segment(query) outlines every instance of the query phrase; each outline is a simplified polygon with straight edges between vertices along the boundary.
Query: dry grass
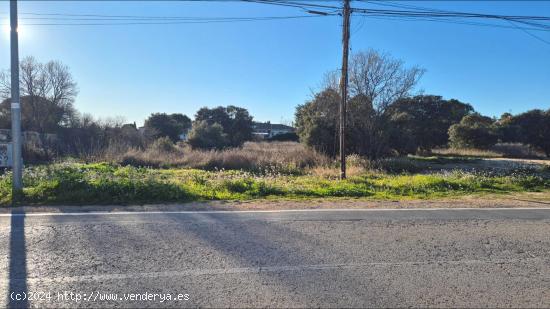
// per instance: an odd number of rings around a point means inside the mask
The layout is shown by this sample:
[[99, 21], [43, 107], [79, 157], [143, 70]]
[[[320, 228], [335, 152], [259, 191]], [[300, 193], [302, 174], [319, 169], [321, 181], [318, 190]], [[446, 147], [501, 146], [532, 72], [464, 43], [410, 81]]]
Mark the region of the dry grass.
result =
[[493, 146], [491, 150], [502, 154], [506, 158], [531, 159], [545, 158], [545, 154], [541, 152], [534, 149], [528, 145], [526, 145], [519, 143], [499, 143]]
[[177, 146], [169, 147], [154, 145], [145, 150], [131, 149], [122, 154], [112, 155], [108, 158], [103, 158], [103, 161], [118, 162], [124, 165], [151, 167], [180, 167], [210, 170], [242, 170], [265, 173], [301, 174], [307, 169], [328, 164], [330, 160], [326, 157], [298, 143], [292, 142], [247, 142], [240, 148], [206, 151]]
[[444, 156], [463, 157], [494, 158], [507, 158], [530, 159], [545, 158], [544, 154], [534, 149], [528, 145], [526, 145], [519, 143], [498, 143], [487, 150], [477, 149], [458, 149], [454, 148], [440, 149], [436, 149], [432, 150], [432, 154]]
[[503, 157], [504, 154], [489, 150], [475, 149], [466, 149], [448, 148], [446, 149], [433, 149], [432, 152], [434, 154], [443, 156], [462, 157], [469, 157], [490, 158], [498, 158]]

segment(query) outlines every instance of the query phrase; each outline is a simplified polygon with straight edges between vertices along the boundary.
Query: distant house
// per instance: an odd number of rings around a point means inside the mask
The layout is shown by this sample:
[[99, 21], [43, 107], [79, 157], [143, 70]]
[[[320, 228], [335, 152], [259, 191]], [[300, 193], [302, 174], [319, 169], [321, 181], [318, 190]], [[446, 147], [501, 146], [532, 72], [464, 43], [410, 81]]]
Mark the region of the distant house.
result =
[[295, 132], [295, 128], [286, 125], [280, 124], [273, 124], [269, 122], [262, 123], [260, 122], [254, 122], [252, 128], [253, 126], [253, 134], [258, 137], [265, 139], [272, 138], [278, 135], [284, 134], [291, 133]]

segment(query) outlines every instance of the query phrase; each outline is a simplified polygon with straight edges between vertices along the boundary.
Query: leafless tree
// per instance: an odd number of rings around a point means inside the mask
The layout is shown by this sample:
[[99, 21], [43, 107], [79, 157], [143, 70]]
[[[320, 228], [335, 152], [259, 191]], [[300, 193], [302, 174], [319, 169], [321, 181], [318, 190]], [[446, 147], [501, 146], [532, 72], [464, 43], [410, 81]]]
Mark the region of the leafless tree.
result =
[[[77, 85], [72, 76], [67, 66], [58, 61], [50, 61], [44, 64], [40, 63], [33, 56], [27, 56], [20, 63], [20, 84], [22, 96], [35, 96], [44, 98], [52, 102], [57, 105], [63, 105], [72, 104], [78, 92]], [[7, 99], [10, 95], [10, 89], [11, 85], [9, 69], [0, 73], [0, 94], [2, 99]]]
[[382, 54], [374, 50], [370, 50], [366, 52], [361, 52], [353, 55], [350, 70], [350, 96], [363, 95], [372, 102], [374, 109], [383, 110], [389, 105], [399, 99], [408, 96], [414, 88], [423, 74], [424, 70], [416, 66], [409, 68], [404, 67], [403, 61], [395, 59], [387, 54]]
[[[407, 68], [402, 60], [395, 59], [390, 55], [386, 53], [381, 53], [375, 50], [369, 50], [356, 53], [352, 55], [349, 68], [349, 97], [355, 97], [360, 96], [370, 102], [375, 110], [381, 113], [392, 103], [399, 99], [409, 96], [426, 70], [416, 66]], [[321, 84], [322, 89], [331, 89], [339, 92], [340, 71], [336, 70], [325, 74]]]
[[[355, 53], [351, 56], [349, 68], [349, 96], [347, 112], [347, 152], [360, 154], [373, 158], [378, 158], [388, 153], [389, 123], [386, 111], [391, 104], [398, 100], [411, 95], [425, 70], [416, 66], [406, 67], [403, 61], [394, 58], [390, 55], [373, 50]], [[336, 150], [335, 145], [337, 138], [338, 116], [337, 118], [339, 100], [337, 97], [339, 93], [340, 71], [336, 70], [325, 74], [318, 91], [314, 92], [311, 100], [297, 109], [296, 120], [301, 139], [307, 141], [315, 139], [317, 149], [332, 149], [327, 153], [334, 154]]]
[[[55, 125], [67, 123], [74, 114], [73, 102], [78, 92], [76, 83], [73, 78], [67, 66], [58, 61], [51, 61], [44, 64], [39, 62], [33, 57], [29, 56], [24, 58], [20, 63], [20, 75], [21, 103], [28, 106], [23, 106], [23, 110], [28, 115], [23, 115], [33, 127], [32, 129], [43, 131], [47, 129], [51, 130], [52, 125], [51, 121], [56, 121]], [[0, 73], [0, 98], [3, 100], [9, 99], [11, 93], [10, 70], [5, 70]], [[58, 116], [52, 117], [52, 111], [56, 111]], [[9, 109], [7, 101], [3, 109]]]

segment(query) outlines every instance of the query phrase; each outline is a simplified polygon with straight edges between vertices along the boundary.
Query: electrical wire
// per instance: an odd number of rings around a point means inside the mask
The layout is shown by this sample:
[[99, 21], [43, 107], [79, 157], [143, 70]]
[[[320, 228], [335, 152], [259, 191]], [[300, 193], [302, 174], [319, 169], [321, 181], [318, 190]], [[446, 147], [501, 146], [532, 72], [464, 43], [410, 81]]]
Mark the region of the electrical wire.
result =
[[[340, 15], [341, 7], [327, 4], [338, 0], [326, 0], [321, 4], [312, 0], [178, 0], [182, 2], [236, 2], [253, 3], [298, 8], [310, 14], [306, 15], [284, 16], [242, 17], [205, 17], [171, 16], [119, 15], [93, 14], [47, 13], [23, 12], [21, 19], [30, 22], [22, 23], [22, 25], [37, 26], [73, 26], [118, 25], [160, 25], [183, 24], [223, 23], [281, 20]], [[550, 25], [543, 22], [550, 21], [550, 17], [544, 16], [534, 16], [500, 15], [470, 12], [449, 11], [396, 3], [361, 0], [356, 1], [392, 8], [390, 9], [380, 9], [360, 7], [351, 7], [352, 12], [357, 16], [381, 19], [430, 21], [488, 27], [509, 28], [525, 31], [550, 31]], [[507, 22], [511, 25], [494, 24], [471, 21], [471, 19], [484, 19]], [[362, 23], [357, 25], [356, 32], [362, 27]]]

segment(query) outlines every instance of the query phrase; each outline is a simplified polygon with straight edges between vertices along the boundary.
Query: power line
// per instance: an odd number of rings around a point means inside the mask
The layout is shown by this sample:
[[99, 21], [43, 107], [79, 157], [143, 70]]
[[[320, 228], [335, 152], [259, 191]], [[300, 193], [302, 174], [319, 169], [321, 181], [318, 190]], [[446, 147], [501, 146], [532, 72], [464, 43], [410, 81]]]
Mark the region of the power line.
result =
[[[306, 19], [324, 17], [333, 15], [320, 16], [322, 15], [299, 15], [295, 16], [277, 16], [255, 17], [243, 17], [221, 18], [199, 18], [177, 19], [107, 19], [54, 19], [61, 22], [29, 22], [21, 24], [24, 26], [76, 26], [127, 25], [165, 25], [188, 24], [198, 24], [221, 23], [252, 22], [265, 21]], [[90, 21], [88, 22], [71, 22], [63, 23], [64, 20], [73, 21]]]
[[476, 22], [472, 21], [456, 20], [440, 18], [420, 17], [414, 17], [392, 16], [387, 16], [371, 14], [355, 14], [365, 18], [396, 21], [396, 20], [403, 21], [421, 21], [436, 22], [452, 24], [467, 25], [485, 27], [490, 27], [508, 29], [518, 29], [518, 27], [525, 30], [531, 31], [535, 31], [550, 32], [550, 29], [546, 30], [541, 28], [527, 28], [516, 26], [497, 24]]
[[517, 25], [510, 21], [510, 25], [511, 24], [519, 30], [523, 31], [523, 32], [532, 37], [548, 45], [550, 45], [550, 41], [545, 40], [534, 34], [530, 32], [529, 31], [517, 26]]
[[[546, 21], [550, 20], [550, 17], [542, 16], [514, 16], [489, 14], [469, 13], [441, 10], [416, 6], [402, 4], [386, 3], [364, 0], [359, 0], [359, 1], [378, 5], [417, 10], [411, 13], [409, 10], [406, 14], [416, 19], [419, 14], [424, 14], [427, 16], [422, 19], [431, 21], [475, 25], [517, 29], [538, 40], [546, 44], [550, 45], [550, 42], [530, 32], [531, 31], [550, 31], [550, 25], [541, 23], [538, 21]], [[456, 17], [463, 18], [487, 18], [500, 20], [508, 22], [511, 26], [479, 23], [451, 20], [447, 18], [444, 20], [439, 20], [440, 16]], [[530, 28], [521, 27], [516, 24], [519, 23], [530, 26]], [[387, 13], [383, 13], [378, 16], [387, 16]], [[403, 20], [406, 16], [400, 16]], [[368, 10], [372, 12], [374, 10]]]
[[[292, 7], [301, 9], [309, 13], [309, 15], [287, 16], [239, 17], [205, 17], [171, 16], [123, 15], [89, 14], [54, 13], [42, 13], [26, 12], [21, 19], [28, 20], [24, 25], [35, 26], [90, 26], [113, 25], [161, 25], [184, 24], [221, 23], [244, 22], [295, 19], [339, 15], [340, 7], [326, 4], [338, 0], [326, 0], [322, 4], [311, 2], [315, 0], [179, 0], [183, 2], [241, 2]], [[403, 4], [397, 4], [390, 2], [381, 2], [362, 0], [357, 1], [383, 6], [398, 8], [400, 9], [378, 9], [359, 7], [350, 8], [353, 13], [361, 16], [378, 19], [390, 19], [428, 21], [490, 27], [516, 29], [524, 31], [550, 31], [550, 25], [543, 22], [550, 21], [550, 17], [544, 16], [533, 16], [501, 15], [467, 12], [448, 11]], [[488, 19], [512, 22], [512, 26], [508, 25], [484, 23], [471, 21], [465, 19]], [[516, 23], [520, 23], [530, 27], [521, 27]], [[53, 22], [29, 22], [34, 21], [51, 21]]]

